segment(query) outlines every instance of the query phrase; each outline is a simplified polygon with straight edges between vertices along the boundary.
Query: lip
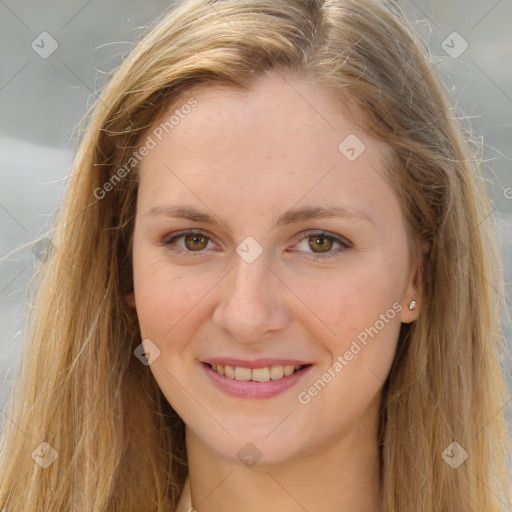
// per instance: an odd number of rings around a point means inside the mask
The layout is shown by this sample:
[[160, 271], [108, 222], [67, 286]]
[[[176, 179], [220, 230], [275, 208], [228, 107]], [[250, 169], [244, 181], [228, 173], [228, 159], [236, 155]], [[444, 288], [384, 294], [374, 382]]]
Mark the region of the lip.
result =
[[204, 363], [226, 365], [235, 367], [236, 366], [253, 369], [274, 366], [287, 366], [291, 365], [296, 366], [310, 365], [312, 362], [290, 359], [286, 359], [264, 358], [252, 360], [245, 360], [233, 358], [213, 358], [202, 361]]
[[[284, 376], [280, 379], [265, 382], [245, 381], [238, 381], [224, 376], [211, 369], [207, 362], [203, 362], [201, 365], [208, 377], [224, 392], [232, 396], [247, 398], [269, 398], [277, 395], [289, 389], [305, 376], [313, 366], [311, 363], [302, 363], [309, 365], [288, 376]], [[259, 368], [267, 366], [292, 365], [300, 365], [301, 363], [290, 360], [276, 360], [264, 359], [252, 361], [242, 361], [228, 358], [211, 360], [211, 364], [226, 364], [232, 366], [244, 366], [250, 368]], [[234, 360], [239, 364], [231, 364]], [[214, 361], [228, 361], [224, 363]], [[252, 366], [247, 366], [249, 362]]]

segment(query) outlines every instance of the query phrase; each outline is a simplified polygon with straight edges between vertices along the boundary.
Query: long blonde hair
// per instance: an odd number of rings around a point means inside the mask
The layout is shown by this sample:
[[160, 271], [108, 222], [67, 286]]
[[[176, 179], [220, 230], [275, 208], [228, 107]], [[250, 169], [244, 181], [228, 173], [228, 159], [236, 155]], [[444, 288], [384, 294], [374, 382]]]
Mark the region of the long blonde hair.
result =
[[[505, 454], [512, 451], [503, 408], [509, 397], [498, 358], [501, 341], [499, 326], [501, 276], [490, 208], [479, 172], [478, 154], [468, 142], [460, 122], [453, 118], [437, 74], [395, 5], [377, 0], [189, 0], [167, 14], [135, 48], [110, 79], [92, 113], [71, 174], [69, 186], [51, 235], [52, 248], [38, 270], [33, 304], [28, 321], [26, 342], [3, 428], [0, 468], [0, 509], [13, 512], [174, 510], [187, 474], [184, 425], [163, 396], [149, 370], [132, 353], [141, 341], [136, 315], [124, 299], [132, 289], [131, 245], [137, 190], [137, 166], [124, 173], [119, 172], [140, 145], [140, 138], [170, 104], [187, 97], [192, 88], [215, 82], [246, 89], [270, 72], [307, 74], [352, 110], [354, 118], [366, 132], [389, 145], [388, 174], [407, 219], [412, 251], [423, 243], [431, 245], [424, 267], [424, 295], [420, 319], [402, 327], [395, 359], [383, 391], [379, 434], [382, 486], [386, 512], [496, 512], [512, 501]], [[45, 441], [59, 454], [47, 469], [36, 463], [33, 453]], [[462, 454], [468, 458], [456, 468], [446, 460]]]

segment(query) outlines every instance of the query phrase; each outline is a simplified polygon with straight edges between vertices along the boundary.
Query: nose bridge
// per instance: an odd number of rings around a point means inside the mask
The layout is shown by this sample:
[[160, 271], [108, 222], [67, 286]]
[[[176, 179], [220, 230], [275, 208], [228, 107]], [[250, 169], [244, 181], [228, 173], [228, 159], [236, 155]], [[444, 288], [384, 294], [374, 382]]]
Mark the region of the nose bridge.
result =
[[214, 323], [218, 326], [228, 330], [234, 338], [240, 341], [259, 341], [266, 332], [282, 329], [286, 321], [286, 313], [282, 302], [279, 281], [273, 274], [269, 267], [270, 263], [264, 253], [253, 260], [246, 259], [242, 256], [237, 256], [230, 271], [223, 289], [222, 297], [214, 313]]
[[267, 301], [270, 297], [269, 288], [272, 284], [271, 273], [268, 267], [269, 263], [267, 258], [261, 254], [256, 260], [249, 262], [240, 257], [234, 262], [227, 300], [231, 303], [238, 309], [243, 309], [244, 306], [255, 314], [258, 309], [264, 309], [270, 306]]

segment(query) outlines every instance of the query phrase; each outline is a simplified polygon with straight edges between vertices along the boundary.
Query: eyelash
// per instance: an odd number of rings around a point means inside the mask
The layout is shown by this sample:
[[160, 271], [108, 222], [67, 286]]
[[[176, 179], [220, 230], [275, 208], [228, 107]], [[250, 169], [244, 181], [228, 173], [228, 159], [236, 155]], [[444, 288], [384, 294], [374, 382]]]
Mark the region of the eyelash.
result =
[[[313, 260], [316, 261], [326, 259], [334, 256], [340, 253], [353, 248], [352, 244], [345, 238], [323, 230], [308, 230], [302, 234], [302, 237], [298, 243], [315, 235], [321, 236], [338, 243], [342, 246], [336, 250], [332, 250], [325, 253], [317, 253], [311, 252], [314, 256]], [[206, 232], [199, 230], [190, 229], [168, 235], [161, 240], [161, 244], [167, 247], [172, 251], [181, 254], [194, 257], [201, 256], [204, 250], [193, 251], [181, 249], [174, 246], [174, 242], [188, 235], [198, 234], [206, 236], [210, 242], [212, 240]], [[293, 250], [287, 252], [301, 252]]]

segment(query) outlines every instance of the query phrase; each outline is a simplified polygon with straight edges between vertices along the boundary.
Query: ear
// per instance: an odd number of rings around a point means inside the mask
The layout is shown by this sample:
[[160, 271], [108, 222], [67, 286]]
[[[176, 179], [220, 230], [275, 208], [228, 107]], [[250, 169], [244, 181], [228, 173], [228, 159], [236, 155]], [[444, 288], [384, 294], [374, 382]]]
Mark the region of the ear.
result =
[[[422, 305], [423, 289], [423, 283], [424, 277], [423, 272], [424, 262], [426, 257], [430, 251], [430, 244], [426, 242], [422, 242], [419, 250], [417, 251], [416, 256], [410, 267], [407, 284], [402, 299], [401, 321], [404, 323], [410, 323], [414, 321], [419, 317]], [[410, 305], [414, 305], [413, 309], [410, 309]], [[415, 304], [411, 304], [413, 300]]]
[[134, 292], [132, 291], [125, 296], [125, 299], [127, 303], [130, 307], [135, 309], [136, 306]]

